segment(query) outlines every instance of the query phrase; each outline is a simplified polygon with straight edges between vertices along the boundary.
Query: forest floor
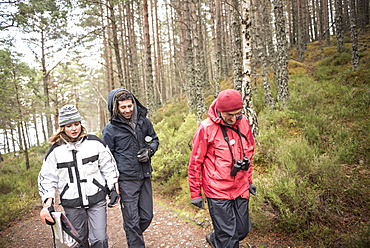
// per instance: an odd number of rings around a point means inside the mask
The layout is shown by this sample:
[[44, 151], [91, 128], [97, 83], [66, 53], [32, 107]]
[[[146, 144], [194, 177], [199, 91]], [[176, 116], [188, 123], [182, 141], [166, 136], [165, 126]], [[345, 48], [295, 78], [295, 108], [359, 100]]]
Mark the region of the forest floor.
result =
[[[193, 248], [210, 247], [205, 239], [205, 235], [212, 231], [210, 224], [201, 226], [197, 226], [193, 221], [183, 219], [169, 208], [170, 203], [162, 199], [154, 198], [154, 218], [150, 226], [144, 233], [146, 247], [151, 248]], [[7, 229], [0, 232], [0, 247], [33, 248], [48, 248], [53, 247], [52, 234], [51, 227], [41, 222], [39, 215], [40, 207], [36, 206], [28, 215], [22, 217], [19, 221], [15, 222]], [[272, 233], [260, 233], [252, 229], [251, 233], [242, 241], [240, 247], [254, 247], [258, 248], [273, 247], [309, 247], [311, 246], [299, 245], [289, 236], [283, 236]], [[122, 221], [121, 212], [119, 207], [108, 208], [108, 226], [109, 248], [126, 248], [127, 244], [124, 231], [122, 227]], [[58, 205], [55, 211], [61, 211]]]

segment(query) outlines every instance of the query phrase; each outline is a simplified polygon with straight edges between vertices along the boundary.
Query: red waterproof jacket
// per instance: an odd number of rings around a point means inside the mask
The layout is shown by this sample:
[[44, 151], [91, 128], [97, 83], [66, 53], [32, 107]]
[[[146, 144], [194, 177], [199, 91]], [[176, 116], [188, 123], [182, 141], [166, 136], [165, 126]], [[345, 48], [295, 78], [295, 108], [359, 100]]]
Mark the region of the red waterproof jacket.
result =
[[227, 199], [231, 200], [240, 197], [249, 199], [249, 185], [252, 184], [252, 158], [254, 151], [254, 140], [249, 122], [244, 115], [236, 121], [232, 127], [237, 128], [238, 125], [240, 132], [246, 136], [247, 140], [236, 132], [228, 128], [225, 129], [229, 138], [229, 143], [235, 160], [243, 159], [243, 147], [244, 153], [251, 161], [250, 167], [247, 171], [241, 170], [237, 173], [235, 177], [230, 175], [233, 164], [232, 156], [229, 148], [224, 138], [220, 125], [225, 125], [224, 121], [218, 116], [215, 106], [217, 98], [211, 105], [208, 111], [208, 118], [200, 123], [193, 138], [193, 147], [190, 158], [188, 169], [188, 179], [191, 195], [191, 199], [199, 198], [203, 189], [205, 196], [209, 198]]

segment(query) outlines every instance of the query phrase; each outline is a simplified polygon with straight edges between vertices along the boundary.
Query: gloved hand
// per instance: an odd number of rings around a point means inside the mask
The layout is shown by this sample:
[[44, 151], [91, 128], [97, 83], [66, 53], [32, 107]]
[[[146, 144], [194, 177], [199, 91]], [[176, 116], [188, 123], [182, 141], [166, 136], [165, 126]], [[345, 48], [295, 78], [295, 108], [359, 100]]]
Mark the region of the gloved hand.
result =
[[257, 188], [254, 184], [250, 184], [249, 191], [252, 195], [256, 195], [257, 189]]
[[138, 155], [137, 155], [139, 162], [148, 162], [150, 158], [153, 154], [153, 150], [150, 148], [143, 148], [138, 151]]
[[204, 200], [201, 196], [200, 198], [198, 198], [191, 200], [191, 203], [196, 206], [200, 208], [204, 209]]
[[120, 197], [116, 190], [116, 189], [113, 188], [110, 193], [109, 196], [110, 202], [108, 203], [108, 207], [112, 207], [119, 201]]
[[49, 225], [53, 225], [55, 224], [55, 220], [54, 219], [51, 215], [51, 213], [55, 211], [53, 205], [53, 198], [49, 198], [45, 200], [43, 204], [43, 208], [40, 212], [40, 217], [43, 222]]

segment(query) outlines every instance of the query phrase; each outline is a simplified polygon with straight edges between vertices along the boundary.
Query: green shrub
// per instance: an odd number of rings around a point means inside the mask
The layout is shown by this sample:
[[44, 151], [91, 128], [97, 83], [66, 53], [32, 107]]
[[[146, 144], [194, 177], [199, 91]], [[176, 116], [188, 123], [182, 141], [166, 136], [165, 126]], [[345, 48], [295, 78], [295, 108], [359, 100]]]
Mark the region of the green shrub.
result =
[[23, 156], [7, 159], [7, 161], [1, 163], [0, 184], [0, 206], [0, 231], [8, 227], [9, 223], [20, 218], [24, 212], [38, 205], [40, 200], [38, 193], [37, 182], [37, 177], [41, 166], [43, 155], [30, 152], [29, 155], [30, 169], [26, 170], [25, 160]]
[[[191, 114], [187, 115], [184, 119], [183, 115], [175, 114], [172, 116], [168, 116], [154, 126], [160, 141], [160, 145], [158, 150], [152, 160], [153, 172], [153, 179], [160, 184], [168, 186], [165, 190], [172, 193], [180, 188], [176, 181], [187, 176], [187, 167], [192, 146], [191, 143], [197, 124], [195, 119], [195, 115]], [[176, 120], [176, 123], [172, 122], [168, 123], [168, 119]]]

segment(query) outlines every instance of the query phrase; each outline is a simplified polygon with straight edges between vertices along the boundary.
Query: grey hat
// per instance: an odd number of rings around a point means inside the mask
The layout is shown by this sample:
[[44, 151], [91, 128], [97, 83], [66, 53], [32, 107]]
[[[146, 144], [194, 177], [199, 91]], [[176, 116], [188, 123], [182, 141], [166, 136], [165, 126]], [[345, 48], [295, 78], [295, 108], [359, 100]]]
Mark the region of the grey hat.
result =
[[79, 122], [83, 119], [82, 118], [79, 113], [75, 105], [65, 105], [59, 110], [58, 123], [60, 127], [63, 126], [67, 125], [72, 123]]

